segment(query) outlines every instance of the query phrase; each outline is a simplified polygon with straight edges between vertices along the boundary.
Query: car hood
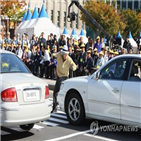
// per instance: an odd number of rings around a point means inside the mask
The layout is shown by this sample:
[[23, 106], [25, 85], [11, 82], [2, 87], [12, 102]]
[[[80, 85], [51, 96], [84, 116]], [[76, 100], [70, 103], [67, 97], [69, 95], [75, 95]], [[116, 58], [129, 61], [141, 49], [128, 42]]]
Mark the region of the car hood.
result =
[[84, 76], [80, 77], [76, 77], [72, 78], [66, 80], [65, 82], [72, 82], [73, 81], [74, 82], [82, 80], [87, 80], [88, 78], [88, 76]]
[[35, 82], [40, 83], [45, 83], [45, 81], [39, 78], [38, 78], [31, 74], [21, 73], [16, 73], [10, 74], [11, 73], [7, 74], [2, 74], [0, 79], [2, 79], [2, 83], [7, 83], [8, 85], [12, 85], [24, 83], [37, 83]]

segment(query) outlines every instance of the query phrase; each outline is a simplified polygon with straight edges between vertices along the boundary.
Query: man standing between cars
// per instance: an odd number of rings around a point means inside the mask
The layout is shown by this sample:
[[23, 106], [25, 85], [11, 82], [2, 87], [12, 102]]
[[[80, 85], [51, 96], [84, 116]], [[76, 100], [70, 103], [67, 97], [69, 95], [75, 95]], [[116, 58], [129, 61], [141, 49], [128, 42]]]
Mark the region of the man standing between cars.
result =
[[57, 78], [54, 91], [53, 96], [53, 108], [52, 113], [57, 111], [57, 95], [60, 89], [61, 83], [61, 82], [67, 79], [69, 75], [69, 70], [71, 67], [74, 72], [76, 70], [76, 66], [72, 59], [71, 58], [68, 54], [69, 54], [68, 47], [65, 45], [64, 45], [60, 52], [56, 54], [57, 64], [58, 62], [57, 67]]

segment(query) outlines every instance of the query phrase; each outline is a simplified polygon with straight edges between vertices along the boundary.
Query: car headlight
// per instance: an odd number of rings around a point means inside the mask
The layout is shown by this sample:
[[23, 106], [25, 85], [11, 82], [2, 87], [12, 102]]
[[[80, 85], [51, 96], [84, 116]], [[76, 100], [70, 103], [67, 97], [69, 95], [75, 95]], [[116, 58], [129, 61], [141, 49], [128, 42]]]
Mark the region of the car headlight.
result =
[[61, 83], [60, 90], [63, 89], [64, 85], [64, 83]]

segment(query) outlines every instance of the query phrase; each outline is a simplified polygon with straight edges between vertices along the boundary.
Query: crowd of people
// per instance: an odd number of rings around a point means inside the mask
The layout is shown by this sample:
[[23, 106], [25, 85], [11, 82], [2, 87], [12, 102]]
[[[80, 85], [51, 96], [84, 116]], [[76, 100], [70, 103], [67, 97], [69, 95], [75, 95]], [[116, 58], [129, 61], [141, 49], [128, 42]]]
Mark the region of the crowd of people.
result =
[[[80, 39], [72, 38], [74, 37], [67, 38], [63, 35], [60, 35], [60, 36], [59, 40], [56, 35], [51, 34], [47, 37], [47, 41], [44, 36], [44, 32], [41, 33], [40, 37], [35, 37], [37, 36], [33, 34], [32, 39], [29, 40], [27, 34], [23, 34], [21, 40], [19, 34], [15, 35], [12, 40], [10, 37], [10, 33], [8, 32], [6, 38], [2, 41], [1, 45], [1, 49], [4, 50], [10, 51], [16, 54], [26, 65], [33, 74], [42, 78], [43, 77], [50, 79], [56, 79], [56, 70], [57, 64], [56, 55], [64, 46], [68, 46], [69, 55], [78, 68], [73, 72], [71, 68], [70, 69], [69, 75], [70, 79], [72, 77], [88, 75], [92, 74], [96, 70], [114, 57], [120, 55], [128, 53], [131, 54], [133, 53], [133, 49], [129, 41], [129, 39], [127, 36], [122, 49], [114, 50], [107, 48], [103, 42], [101, 43], [100, 37], [99, 36], [97, 37], [95, 43], [89, 36], [88, 41], [85, 45], [82, 38], [84, 37], [80, 37]], [[141, 54], [141, 49], [138, 49], [138, 53]]]

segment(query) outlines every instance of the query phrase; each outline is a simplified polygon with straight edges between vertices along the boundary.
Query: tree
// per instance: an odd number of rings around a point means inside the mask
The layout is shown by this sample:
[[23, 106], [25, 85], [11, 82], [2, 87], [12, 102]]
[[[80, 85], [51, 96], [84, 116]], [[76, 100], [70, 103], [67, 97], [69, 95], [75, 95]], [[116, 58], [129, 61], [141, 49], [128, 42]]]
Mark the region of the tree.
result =
[[10, 20], [15, 23], [14, 24], [14, 26], [17, 22], [17, 20], [18, 22], [20, 18], [23, 17], [24, 13], [24, 8], [26, 5], [26, 4], [25, 0], [20, 1], [18, 0], [4, 0], [6, 1], [2, 1], [0, 2], [1, 8], [1, 15], [6, 15], [9, 19]]
[[120, 16], [121, 14], [121, 19], [126, 25], [126, 26], [123, 33], [124, 33], [125, 37], [129, 32], [130, 31], [131, 31], [133, 36], [134, 37], [138, 37], [139, 32], [141, 29], [141, 13], [137, 14], [137, 12], [135, 11], [133, 11], [129, 9], [127, 10], [122, 10]]
[[141, 12], [138, 13], [139, 25], [139, 30], [141, 33]]
[[[123, 29], [125, 28], [125, 24], [120, 20], [120, 18], [119, 14], [114, 11], [116, 11], [115, 7], [111, 6], [109, 5], [111, 4], [105, 4], [104, 2], [92, 0], [93, 1], [89, 1], [85, 2], [85, 6], [84, 7], [97, 22], [110, 34], [113, 35], [113, 34], [117, 34], [119, 29], [120, 30], [122, 34]], [[81, 16], [82, 21], [86, 23], [86, 25], [90, 26], [93, 30], [97, 32], [98, 31], [99, 31], [95, 25], [93, 25], [91, 21], [82, 13], [82, 18]]]

